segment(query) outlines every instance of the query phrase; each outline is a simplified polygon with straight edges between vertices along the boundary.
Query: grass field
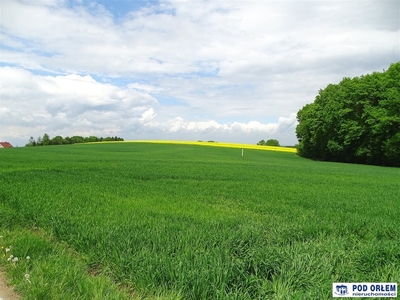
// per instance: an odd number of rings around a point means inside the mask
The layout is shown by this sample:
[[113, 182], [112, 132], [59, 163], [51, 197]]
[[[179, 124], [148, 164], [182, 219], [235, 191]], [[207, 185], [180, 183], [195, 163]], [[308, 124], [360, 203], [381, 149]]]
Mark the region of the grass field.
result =
[[298, 157], [295, 153], [246, 149], [243, 157], [239, 148], [168, 144], [130, 143], [118, 143], [16, 148], [0, 150], [0, 245], [2, 253], [0, 264], [26, 299], [331, 299], [333, 282], [400, 282], [400, 169], [313, 161]]

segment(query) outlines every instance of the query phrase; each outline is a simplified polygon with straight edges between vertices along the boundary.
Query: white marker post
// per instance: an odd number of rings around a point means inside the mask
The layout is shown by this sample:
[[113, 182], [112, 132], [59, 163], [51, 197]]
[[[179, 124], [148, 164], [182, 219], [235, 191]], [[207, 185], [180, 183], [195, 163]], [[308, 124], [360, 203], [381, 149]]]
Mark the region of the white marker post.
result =
[[244, 149], [242, 149], [242, 156], [243, 158], [244, 150]]

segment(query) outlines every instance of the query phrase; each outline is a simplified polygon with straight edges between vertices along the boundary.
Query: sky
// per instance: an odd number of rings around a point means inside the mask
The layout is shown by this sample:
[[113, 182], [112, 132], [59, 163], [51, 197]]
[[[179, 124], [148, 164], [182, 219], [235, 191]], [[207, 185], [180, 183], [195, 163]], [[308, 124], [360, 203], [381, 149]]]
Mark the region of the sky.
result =
[[277, 139], [281, 145], [295, 145], [297, 141], [295, 130], [297, 123], [296, 114], [305, 105], [313, 102], [318, 92], [329, 84], [339, 83], [344, 77], [354, 77], [386, 69], [393, 63], [400, 61], [400, 1], [342, 0], [287, 1], [283, 0], [205, 0], [0, 0], [0, 141], [9, 141], [15, 146], [24, 146], [32, 135], [36, 139], [46, 133], [50, 136], [117, 136], [129, 140], [136, 139], [197, 140], [255, 144], [262, 139]]

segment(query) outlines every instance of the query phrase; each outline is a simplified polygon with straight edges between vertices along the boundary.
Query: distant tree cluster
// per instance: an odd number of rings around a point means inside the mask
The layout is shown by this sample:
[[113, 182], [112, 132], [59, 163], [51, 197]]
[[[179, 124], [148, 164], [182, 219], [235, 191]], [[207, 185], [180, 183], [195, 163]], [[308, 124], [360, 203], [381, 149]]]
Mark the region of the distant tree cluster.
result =
[[124, 139], [120, 137], [114, 136], [116, 137], [105, 137], [107, 138], [92, 136], [87, 137], [77, 136], [68, 137], [63, 138], [62, 136], [56, 136], [52, 138], [47, 134], [45, 133], [42, 137], [38, 137], [36, 141], [32, 136], [31, 136], [27, 145], [26, 143], [26, 146], [38, 146], [57, 145], [70, 144], [85, 143], [92, 142], [115, 141], [124, 141]]
[[279, 141], [275, 139], [269, 139], [266, 141], [262, 139], [263, 140], [260, 140], [257, 144], [257, 145], [270, 146], [280, 146]]
[[338, 84], [329, 84], [325, 89], [320, 90], [313, 103], [306, 105], [297, 112], [298, 125], [296, 129], [296, 134], [299, 141], [297, 149], [300, 156], [320, 160], [392, 166], [400, 166], [400, 61], [391, 65], [387, 71], [378, 72], [353, 78], [345, 78]]

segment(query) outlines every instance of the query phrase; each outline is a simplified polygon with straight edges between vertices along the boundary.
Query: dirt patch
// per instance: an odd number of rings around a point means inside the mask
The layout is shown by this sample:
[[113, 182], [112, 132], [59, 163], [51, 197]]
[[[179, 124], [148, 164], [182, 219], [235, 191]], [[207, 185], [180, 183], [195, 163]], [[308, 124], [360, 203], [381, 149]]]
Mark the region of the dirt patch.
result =
[[20, 296], [13, 290], [12, 286], [9, 285], [9, 282], [5, 276], [5, 275], [0, 269], [0, 300], [19, 300], [20, 298]]

